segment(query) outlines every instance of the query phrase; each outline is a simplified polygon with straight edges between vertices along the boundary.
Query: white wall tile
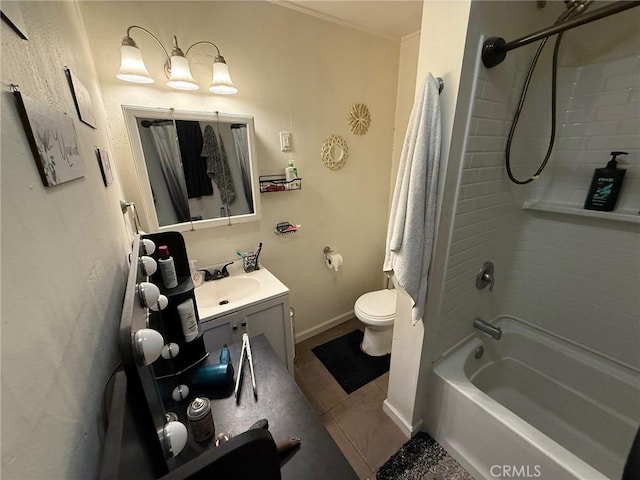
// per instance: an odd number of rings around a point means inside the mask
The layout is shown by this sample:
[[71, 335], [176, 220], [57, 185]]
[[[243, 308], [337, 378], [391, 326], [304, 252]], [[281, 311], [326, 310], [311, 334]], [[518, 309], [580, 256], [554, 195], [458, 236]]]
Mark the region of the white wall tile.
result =
[[[640, 366], [640, 242], [637, 228], [604, 220], [580, 219], [550, 214], [531, 214], [520, 209], [522, 197], [580, 206], [584, 203], [594, 169], [606, 166], [610, 150], [621, 149], [630, 153], [619, 165], [628, 170], [618, 204], [622, 208], [640, 210], [640, 90], [637, 85], [640, 62], [638, 56], [576, 68], [562, 67], [559, 77], [558, 119], [559, 123], [554, 153], [540, 180], [524, 187], [512, 185], [506, 178], [504, 164], [506, 137], [521, 81], [507, 95], [494, 72], [484, 73], [481, 87], [477, 92], [472, 115], [473, 136], [468, 139], [469, 151], [461, 177], [463, 183], [455, 217], [440, 321], [438, 350], [440, 354], [473, 331], [472, 322], [474, 317], [510, 314], [525, 319], [625, 362]], [[549, 134], [548, 99], [542, 91], [536, 101], [527, 98], [526, 110], [537, 104], [540, 108], [524, 115], [518, 127], [512, 150], [512, 164], [516, 172], [533, 172], [544, 156]], [[493, 294], [475, 289], [475, 274], [486, 259], [496, 263], [497, 282]]]

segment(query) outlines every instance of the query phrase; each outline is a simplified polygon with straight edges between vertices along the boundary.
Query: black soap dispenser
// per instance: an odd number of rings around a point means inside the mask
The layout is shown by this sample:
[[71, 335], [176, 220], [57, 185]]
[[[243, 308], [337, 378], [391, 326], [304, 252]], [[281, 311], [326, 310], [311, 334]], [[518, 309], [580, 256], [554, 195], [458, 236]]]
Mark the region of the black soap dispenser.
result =
[[626, 155], [628, 152], [614, 151], [611, 152], [612, 158], [607, 164], [605, 168], [596, 169], [592, 179], [591, 185], [584, 205], [584, 209], [603, 211], [613, 211], [622, 185], [626, 170], [617, 168], [617, 162], [616, 157], [620, 155]]

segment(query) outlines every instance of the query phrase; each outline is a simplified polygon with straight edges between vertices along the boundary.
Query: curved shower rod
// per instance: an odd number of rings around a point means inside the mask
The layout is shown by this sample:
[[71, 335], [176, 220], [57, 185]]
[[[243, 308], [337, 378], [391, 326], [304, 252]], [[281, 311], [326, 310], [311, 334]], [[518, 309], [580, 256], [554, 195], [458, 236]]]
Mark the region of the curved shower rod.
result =
[[521, 47], [528, 44], [542, 39], [565, 31], [623, 11], [631, 8], [640, 6], [640, 1], [619, 1], [586, 13], [574, 17], [564, 22], [533, 33], [515, 40], [508, 43], [501, 37], [491, 37], [484, 41], [482, 52], [482, 60], [485, 67], [491, 68], [499, 64], [506, 58], [507, 52]]

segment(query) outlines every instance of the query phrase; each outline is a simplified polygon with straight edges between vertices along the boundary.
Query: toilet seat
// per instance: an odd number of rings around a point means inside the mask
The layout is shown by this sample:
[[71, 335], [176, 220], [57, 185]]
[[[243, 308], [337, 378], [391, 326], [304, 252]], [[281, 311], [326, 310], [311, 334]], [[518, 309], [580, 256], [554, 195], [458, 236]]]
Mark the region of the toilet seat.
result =
[[385, 326], [392, 326], [395, 318], [395, 314], [397, 291], [385, 289], [366, 293], [359, 297], [355, 303], [354, 310], [355, 314], [361, 321], [370, 323], [374, 325]]

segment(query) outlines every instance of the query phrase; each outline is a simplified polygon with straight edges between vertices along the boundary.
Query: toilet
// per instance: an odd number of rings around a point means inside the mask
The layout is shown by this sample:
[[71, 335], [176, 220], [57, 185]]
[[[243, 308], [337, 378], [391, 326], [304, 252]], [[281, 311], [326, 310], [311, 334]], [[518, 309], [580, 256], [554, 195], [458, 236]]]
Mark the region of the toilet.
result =
[[395, 317], [397, 290], [392, 290], [385, 289], [376, 291], [365, 293], [356, 300], [354, 308], [354, 312], [357, 318], [365, 324], [365, 328], [364, 337], [361, 346], [361, 350], [366, 354], [373, 356], [380, 356], [388, 354], [391, 352], [393, 325]]

